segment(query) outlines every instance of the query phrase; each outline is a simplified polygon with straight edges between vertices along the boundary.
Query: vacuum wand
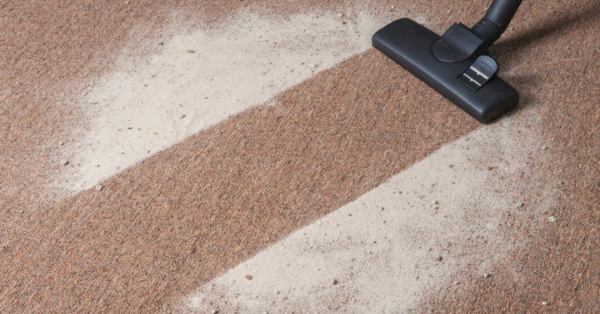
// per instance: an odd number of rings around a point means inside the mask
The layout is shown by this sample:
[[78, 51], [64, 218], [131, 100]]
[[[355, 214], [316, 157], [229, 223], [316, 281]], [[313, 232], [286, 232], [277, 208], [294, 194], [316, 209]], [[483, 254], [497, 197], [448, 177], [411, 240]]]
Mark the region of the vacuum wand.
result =
[[518, 104], [519, 96], [517, 91], [498, 76], [499, 66], [496, 60], [489, 55], [489, 47], [504, 33], [523, 0], [494, 0], [483, 19], [471, 28], [456, 22], [441, 36], [414, 21], [406, 18], [394, 21], [377, 32], [373, 37], [373, 46], [472, 116], [481, 122], [490, 122]]
[[473, 26], [472, 30], [479, 35], [485, 38], [485, 44], [489, 47], [498, 39], [507, 28], [522, 2], [522, 0], [494, 0], [483, 19]]

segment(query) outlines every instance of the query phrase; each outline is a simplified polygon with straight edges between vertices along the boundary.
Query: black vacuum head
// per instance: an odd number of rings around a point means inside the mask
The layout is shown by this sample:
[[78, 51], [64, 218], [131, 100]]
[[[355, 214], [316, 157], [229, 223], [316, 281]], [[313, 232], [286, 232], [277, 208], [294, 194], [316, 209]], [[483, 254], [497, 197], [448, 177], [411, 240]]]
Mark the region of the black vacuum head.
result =
[[[498, 65], [494, 59], [486, 55], [487, 47], [499, 37], [498, 31], [489, 20], [484, 19], [472, 30], [461, 24], [454, 24], [444, 35], [440, 36], [423, 26], [409, 19], [400, 19], [384, 27], [373, 36], [373, 46], [402, 66], [459, 107], [481, 122], [488, 122], [498, 117], [518, 104], [519, 98], [518, 92], [506, 82], [496, 75], [498, 71]], [[477, 27], [485, 32], [489, 27], [494, 38], [488, 41], [482, 36], [476, 33]]]

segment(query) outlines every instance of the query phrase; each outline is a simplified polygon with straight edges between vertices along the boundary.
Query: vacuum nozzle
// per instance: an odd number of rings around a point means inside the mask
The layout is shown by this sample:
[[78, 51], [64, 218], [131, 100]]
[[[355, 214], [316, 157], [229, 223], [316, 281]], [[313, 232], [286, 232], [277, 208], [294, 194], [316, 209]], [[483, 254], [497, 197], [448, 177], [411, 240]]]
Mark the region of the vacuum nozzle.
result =
[[506, 28], [522, 0], [495, 0], [486, 16], [472, 30], [462, 24], [454, 24], [444, 35], [440, 36], [423, 26], [409, 19], [400, 19], [384, 27], [373, 36], [373, 46], [402, 66], [459, 107], [481, 122], [490, 122], [518, 104], [519, 96], [517, 91], [498, 76], [499, 66], [496, 60], [489, 56], [488, 47], [495, 42]]

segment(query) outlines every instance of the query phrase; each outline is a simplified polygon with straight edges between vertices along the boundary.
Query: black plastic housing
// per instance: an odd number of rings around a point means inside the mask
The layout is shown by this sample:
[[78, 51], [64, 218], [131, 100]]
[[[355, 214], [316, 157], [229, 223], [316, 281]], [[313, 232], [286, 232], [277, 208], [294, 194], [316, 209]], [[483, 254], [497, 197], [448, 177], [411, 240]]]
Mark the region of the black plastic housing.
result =
[[406, 69], [480, 122], [490, 122], [518, 104], [519, 98], [518, 92], [511, 86], [499, 77], [495, 76], [485, 85], [476, 92], [470, 89], [457, 79], [461, 74], [471, 66], [477, 56], [463, 61], [452, 63], [442, 62], [435, 58], [431, 51], [433, 43], [441, 37], [423, 26], [409, 19], [404, 18], [393, 22], [381, 29], [374, 35], [372, 40], [373, 46]]

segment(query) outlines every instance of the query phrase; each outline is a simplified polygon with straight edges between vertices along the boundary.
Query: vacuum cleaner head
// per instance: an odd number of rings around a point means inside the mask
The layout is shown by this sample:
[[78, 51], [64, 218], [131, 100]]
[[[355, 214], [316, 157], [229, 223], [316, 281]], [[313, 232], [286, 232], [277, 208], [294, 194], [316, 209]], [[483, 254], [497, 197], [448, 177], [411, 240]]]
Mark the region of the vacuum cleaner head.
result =
[[512, 11], [501, 17], [510, 21], [521, 1], [508, 1], [496, 0], [487, 15], [472, 30], [461, 24], [454, 24], [444, 35], [440, 36], [421, 25], [409, 19], [400, 19], [384, 27], [373, 36], [373, 46], [427, 84], [462, 109], [481, 122], [490, 122], [518, 104], [519, 98], [518, 92], [506, 82], [496, 75], [499, 69], [498, 63], [491, 57], [487, 55], [488, 48], [506, 28], [509, 22], [499, 23], [488, 18], [497, 18], [498, 10], [505, 9], [499, 13], [506, 12], [506, 2], [512, 2]]

